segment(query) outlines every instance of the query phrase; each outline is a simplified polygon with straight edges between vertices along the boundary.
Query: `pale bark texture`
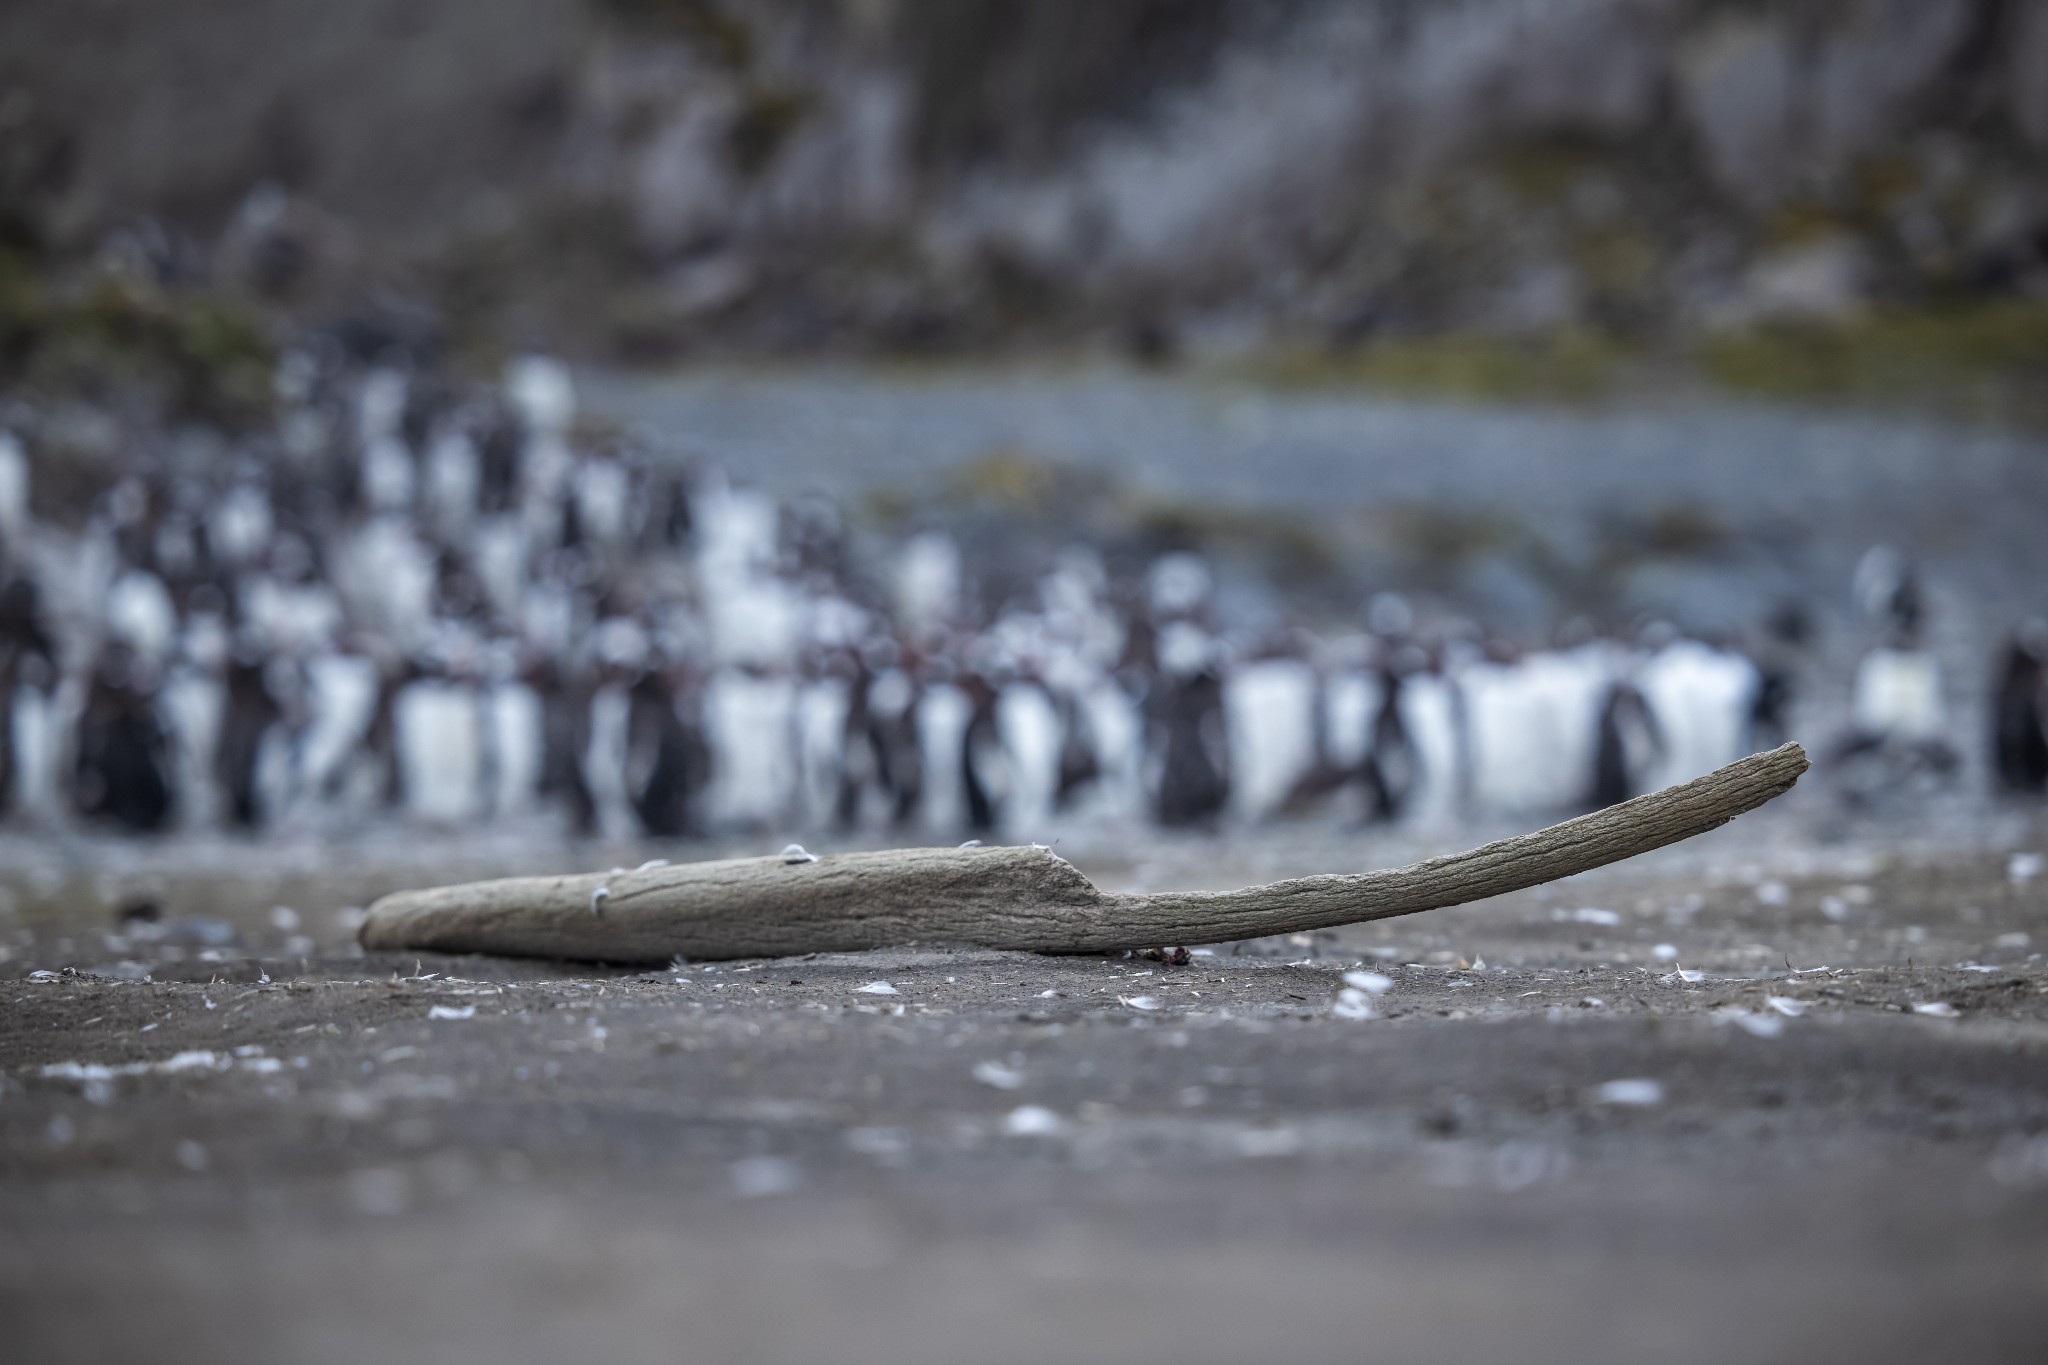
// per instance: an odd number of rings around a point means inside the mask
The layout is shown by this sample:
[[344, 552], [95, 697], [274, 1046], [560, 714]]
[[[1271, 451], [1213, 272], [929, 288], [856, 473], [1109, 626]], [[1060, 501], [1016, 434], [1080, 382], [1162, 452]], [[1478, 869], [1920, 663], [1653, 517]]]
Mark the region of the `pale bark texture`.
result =
[[798, 860], [775, 857], [726, 860], [610, 873], [510, 879], [391, 894], [373, 905], [359, 935], [366, 949], [477, 953], [620, 962], [766, 957], [920, 944], [949, 944], [1052, 953], [1083, 953], [1172, 944], [1197, 944], [1336, 927], [1487, 898], [1590, 870], [1709, 831], [1787, 791], [1809, 765], [1801, 747], [1791, 743], [1694, 780], [1534, 832], [1394, 870], [1309, 877], [1224, 893], [1103, 894], [1057, 853], [1036, 846], [890, 850]]

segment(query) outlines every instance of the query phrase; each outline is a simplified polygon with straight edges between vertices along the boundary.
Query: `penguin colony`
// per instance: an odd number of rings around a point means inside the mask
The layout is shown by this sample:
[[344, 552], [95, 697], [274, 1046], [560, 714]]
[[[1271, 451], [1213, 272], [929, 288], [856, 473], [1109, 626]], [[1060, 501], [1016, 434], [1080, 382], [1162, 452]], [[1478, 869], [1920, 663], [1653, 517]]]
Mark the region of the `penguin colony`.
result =
[[[1380, 594], [1355, 635], [1242, 639], [1219, 631], [1209, 570], [1195, 555], [1165, 555], [1136, 582], [1113, 582], [1091, 551], [1073, 549], [1021, 601], [981, 614], [963, 592], [963, 548], [939, 532], [910, 536], [879, 566], [856, 566], [834, 513], [665, 466], [577, 425], [569, 372], [546, 357], [516, 360], [498, 388], [454, 393], [404, 369], [299, 350], [281, 364], [277, 431], [259, 446], [167, 445], [135, 458], [65, 526], [36, 512], [32, 425], [0, 430], [0, 817], [41, 827], [84, 820], [128, 830], [335, 828], [396, 817], [443, 829], [555, 811], [577, 834], [660, 838], [742, 831], [887, 830], [921, 838], [1029, 837], [1064, 818], [1202, 826], [1334, 804], [1372, 821], [1544, 816], [1592, 808], [1688, 779], [1785, 738], [1795, 627], [1769, 632], [1756, 655], [1653, 627], [1638, 638], [1519, 653], [1476, 634], [1424, 637], [1402, 598]], [[1888, 633], [1854, 680], [1855, 728], [1832, 756], [1842, 764], [1943, 773], [1954, 767], [1934, 658], [1919, 645], [1920, 594], [1904, 561], [1876, 550], [1858, 573], [1857, 591]], [[2014, 791], [2048, 788], [2043, 692], [2048, 630], [2028, 627], [2007, 648], [1995, 701], [1995, 774]]]

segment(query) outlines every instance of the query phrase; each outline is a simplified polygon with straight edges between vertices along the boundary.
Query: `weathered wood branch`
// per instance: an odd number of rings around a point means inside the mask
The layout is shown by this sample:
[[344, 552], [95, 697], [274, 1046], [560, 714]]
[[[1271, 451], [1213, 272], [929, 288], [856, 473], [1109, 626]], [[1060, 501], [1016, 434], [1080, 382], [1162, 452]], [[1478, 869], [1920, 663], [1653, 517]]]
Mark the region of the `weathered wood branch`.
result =
[[1058, 953], [1082, 953], [1167, 944], [1195, 944], [1328, 928], [1479, 900], [1587, 871], [1709, 831], [1789, 790], [1809, 764], [1801, 747], [1789, 743], [1688, 782], [1534, 832], [1397, 869], [1354, 875], [1315, 876], [1223, 893], [1105, 894], [1051, 850], [1035, 847], [922, 848], [804, 858], [747, 858], [595, 874], [512, 879], [396, 893], [373, 904], [359, 936], [366, 949], [481, 953], [622, 962], [761, 957], [927, 943]]

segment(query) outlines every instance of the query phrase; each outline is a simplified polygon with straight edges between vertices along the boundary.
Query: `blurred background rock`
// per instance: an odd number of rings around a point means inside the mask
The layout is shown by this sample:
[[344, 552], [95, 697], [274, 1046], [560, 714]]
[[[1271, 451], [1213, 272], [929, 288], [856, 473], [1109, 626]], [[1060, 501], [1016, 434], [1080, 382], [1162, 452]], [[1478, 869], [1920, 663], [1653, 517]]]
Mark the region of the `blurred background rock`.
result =
[[161, 353], [187, 400], [234, 403], [237, 359], [275, 322], [365, 315], [477, 361], [541, 343], [597, 360], [1072, 347], [1252, 363], [1288, 379], [1350, 378], [1488, 394], [1583, 394], [1642, 381], [1644, 366], [1779, 392], [1921, 392], [2025, 406], [2022, 380], [2048, 357], [2048, 11], [2008, 0], [1462, 0], [1183, 0], [426, 0], [334, 6], [298, 0], [16, 0], [0, 18], [0, 325], [8, 371], [61, 377], [93, 343]]

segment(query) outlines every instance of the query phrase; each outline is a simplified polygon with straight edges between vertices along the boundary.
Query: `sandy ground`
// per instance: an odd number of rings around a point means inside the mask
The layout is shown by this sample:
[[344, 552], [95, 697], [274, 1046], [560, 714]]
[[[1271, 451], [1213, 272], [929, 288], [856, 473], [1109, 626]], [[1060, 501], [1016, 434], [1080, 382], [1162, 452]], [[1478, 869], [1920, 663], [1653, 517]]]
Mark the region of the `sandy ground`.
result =
[[[0, 1316], [18, 1360], [1296, 1360], [2039, 1360], [2048, 1309], [2048, 874], [2027, 877], [2048, 828], [2028, 814], [1822, 838], [1796, 807], [1627, 865], [1496, 901], [1336, 933], [1215, 948], [1182, 966], [1141, 957], [1056, 959], [937, 949], [639, 971], [486, 960], [353, 955], [345, 906], [384, 886], [416, 881], [431, 850], [368, 847], [311, 854], [104, 846], [87, 862], [17, 842], [0, 849], [9, 960], [0, 987]], [[1420, 851], [1323, 826], [1075, 853], [1105, 886], [1205, 885], [1392, 861]], [[145, 884], [164, 904], [157, 939], [117, 935], [113, 911]], [[233, 946], [198, 948], [199, 913], [234, 925]], [[1368, 1019], [1345, 1005], [1343, 972], [1367, 971]], [[438, 865], [506, 861], [472, 847]], [[604, 855], [528, 849], [535, 863]]]

